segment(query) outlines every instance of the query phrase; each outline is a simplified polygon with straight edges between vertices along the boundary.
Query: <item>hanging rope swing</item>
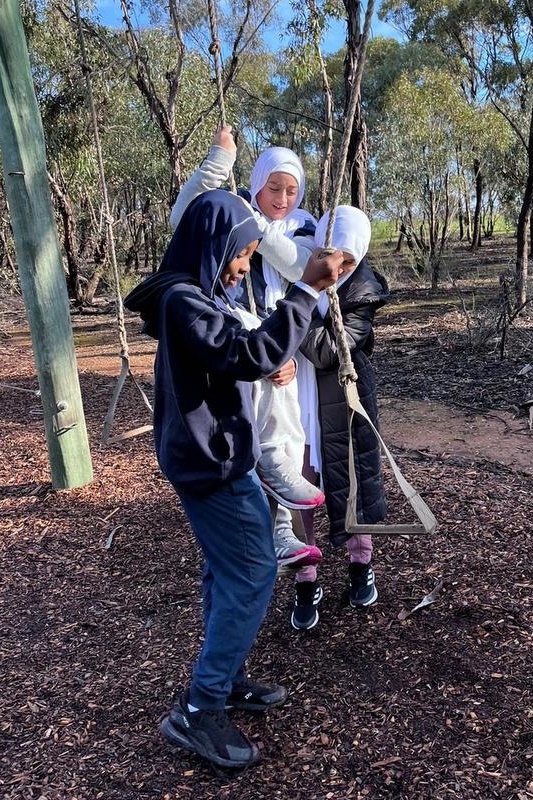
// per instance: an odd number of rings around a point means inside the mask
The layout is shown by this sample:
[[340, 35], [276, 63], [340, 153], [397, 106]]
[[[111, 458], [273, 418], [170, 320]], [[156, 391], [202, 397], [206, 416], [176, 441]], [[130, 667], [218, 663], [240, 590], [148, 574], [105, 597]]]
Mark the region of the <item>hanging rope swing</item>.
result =
[[[431, 533], [435, 530], [437, 523], [436, 518], [420, 495], [405, 478], [396, 462], [361, 403], [357, 388], [357, 375], [352, 360], [341, 313], [336, 286], [326, 289], [339, 360], [339, 382], [344, 388], [347, 406], [349, 410], [349, 429], [351, 433], [355, 414], [362, 416], [371, 427], [391, 467], [396, 480], [402, 492], [410, 504], [420, 522], [415, 524], [360, 524], [357, 520], [357, 482], [352, 435], [349, 436], [349, 469], [350, 485], [345, 524], [346, 531], [350, 533], [407, 535]], [[325, 242], [326, 249], [331, 249], [333, 229], [347, 162], [348, 150], [353, 127], [360, 89], [362, 73], [374, 4], [373, 0], [369, 0], [366, 10], [358, 62], [352, 86], [341, 145]]]
[[75, 10], [81, 58], [82, 62], [81, 66], [87, 89], [87, 97], [91, 118], [97, 160], [99, 180], [112, 269], [115, 295], [117, 324], [120, 347], [121, 368], [104, 422], [101, 440], [102, 445], [113, 444], [152, 430], [152, 424], [147, 424], [121, 434], [111, 437], [111, 432], [118, 400], [127, 378], [129, 377], [138, 391], [144, 404], [152, 417], [152, 407], [145, 393], [131, 372], [129, 353], [124, 317], [124, 308], [120, 288], [120, 278], [116, 256], [113, 228], [113, 219], [110, 208], [97, 117], [92, 86], [91, 71], [88, 62], [85, 40], [79, 5], [79, 0], [75, 0]]

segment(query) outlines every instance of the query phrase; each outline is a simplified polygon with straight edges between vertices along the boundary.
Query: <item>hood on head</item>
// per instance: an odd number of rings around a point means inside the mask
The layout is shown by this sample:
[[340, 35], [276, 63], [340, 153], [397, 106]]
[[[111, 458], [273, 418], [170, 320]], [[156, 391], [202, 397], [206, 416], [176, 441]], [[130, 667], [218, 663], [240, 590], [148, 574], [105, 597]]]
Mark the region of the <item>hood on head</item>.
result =
[[199, 284], [205, 293], [212, 298], [221, 288], [218, 284], [223, 268], [244, 248], [252, 242], [260, 238], [259, 228], [250, 206], [242, 198], [221, 189], [205, 192], [193, 200], [184, 213], [175, 231], [170, 245], [162, 261], [160, 272], [178, 272]]
[[258, 158], [253, 168], [250, 179], [251, 204], [257, 208], [256, 196], [266, 184], [270, 175], [274, 172], [284, 172], [294, 177], [298, 183], [298, 193], [294, 209], [298, 208], [303, 198], [305, 190], [305, 175], [300, 159], [292, 150], [284, 147], [272, 147], [262, 152]]
[[209, 298], [219, 295], [232, 302], [219, 279], [226, 264], [237, 256], [239, 252], [252, 242], [261, 238], [259, 228], [250, 205], [243, 199], [224, 190], [206, 191], [193, 200], [185, 211], [174, 233], [157, 273], [146, 279], [125, 298], [124, 303], [126, 307], [141, 314], [146, 323], [145, 332], [155, 337], [156, 323], [160, 300], [169, 287], [181, 281], [198, 284]]

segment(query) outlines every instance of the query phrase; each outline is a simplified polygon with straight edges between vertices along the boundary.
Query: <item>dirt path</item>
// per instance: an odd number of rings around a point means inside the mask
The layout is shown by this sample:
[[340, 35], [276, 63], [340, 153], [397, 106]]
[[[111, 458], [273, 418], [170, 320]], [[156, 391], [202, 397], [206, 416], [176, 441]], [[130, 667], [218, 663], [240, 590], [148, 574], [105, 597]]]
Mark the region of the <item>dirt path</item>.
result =
[[457, 458], [475, 461], [487, 461], [506, 466], [533, 476], [533, 434], [529, 429], [526, 417], [517, 418], [505, 411], [490, 411], [482, 415], [464, 412], [437, 402], [399, 400], [385, 397], [380, 403], [382, 430], [386, 444], [406, 450], [417, 450], [443, 458]]

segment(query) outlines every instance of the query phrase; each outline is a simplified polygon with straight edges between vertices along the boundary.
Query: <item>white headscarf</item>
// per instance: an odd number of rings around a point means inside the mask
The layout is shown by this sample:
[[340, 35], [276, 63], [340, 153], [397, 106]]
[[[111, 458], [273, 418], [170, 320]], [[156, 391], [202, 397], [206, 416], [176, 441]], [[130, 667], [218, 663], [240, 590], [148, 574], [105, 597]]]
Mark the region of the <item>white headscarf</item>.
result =
[[303, 167], [299, 158], [292, 150], [284, 147], [272, 147], [262, 152], [254, 165], [250, 178], [251, 205], [258, 209], [256, 197], [267, 182], [272, 172], [281, 172], [286, 173], [294, 177], [298, 184], [298, 192], [296, 201], [293, 211], [297, 209], [303, 198], [305, 190], [305, 177]]
[[[366, 214], [359, 209], [352, 206], [342, 205], [337, 207], [331, 242], [333, 247], [351, 254], [354, 258], [356, 267], [368, 252], [371, 237], [371, 224]], [[315, 242], [318, 248], [325, 245], [329, 216], [329, 210], [320, 219], [315, 230]], [[326, 292], [322, 290], [317, 308], [321, 315], [325, 316], [329, 307]], [[336, 287], [341, 286], [352, 274], [352, 270], [341, 277], [337, 282]]]
[[[270, 221], [270, 227], [292, 239], [294, 232], [304, 226], [307, 220], [315, 220], [310, 214], [298, 207], [303, 198], [305, 187], [305, 175], [300, 159], [292, 150], [284, 147], [272, 147], [262, 152], [255, 163], [250, 178], [251, 205], [262, 214], [257, 202], [257, 195], [266, 184], [272, 172], [281, 172], [291, 175], [297, 181], [298, 191], [295, 204], [291, 211], [282, 219]], [[278, 300], [284, 296], [288, 283], [280, 274], [274, 265], [269, 263], [263, 256], [262, 265], [266, 287], [265, 292], [265, 306], [272, 309]]]

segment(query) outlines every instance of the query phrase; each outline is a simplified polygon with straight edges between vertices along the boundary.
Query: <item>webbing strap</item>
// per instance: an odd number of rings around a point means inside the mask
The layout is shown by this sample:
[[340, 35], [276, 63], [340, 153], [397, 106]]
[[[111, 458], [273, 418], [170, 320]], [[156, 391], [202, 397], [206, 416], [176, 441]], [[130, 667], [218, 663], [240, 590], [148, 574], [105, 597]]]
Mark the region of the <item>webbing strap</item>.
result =
[[[350, 488], [346, 511], [345, 528], [348, 533], [354, 533], [406, 535], [425, 533], [431, 533], [435, 530], [437, 523], [436, 518], [420, 495], [405, 478], [391, 453], [361, 403], [355, 383], [349, 382], [344, 385], [347, 404], [350, 410], [349, 417], [349, 466]], [[352, 435], [351, 434], [354, 417], [356, 413], [363, 417], [371, 427], [379, 443], [389, 462], [397, 482], [421, 523], [420, 525], [399, 524], [385, 525], [376, 525], [358, 524], [357, 519], [357, 482]]]

